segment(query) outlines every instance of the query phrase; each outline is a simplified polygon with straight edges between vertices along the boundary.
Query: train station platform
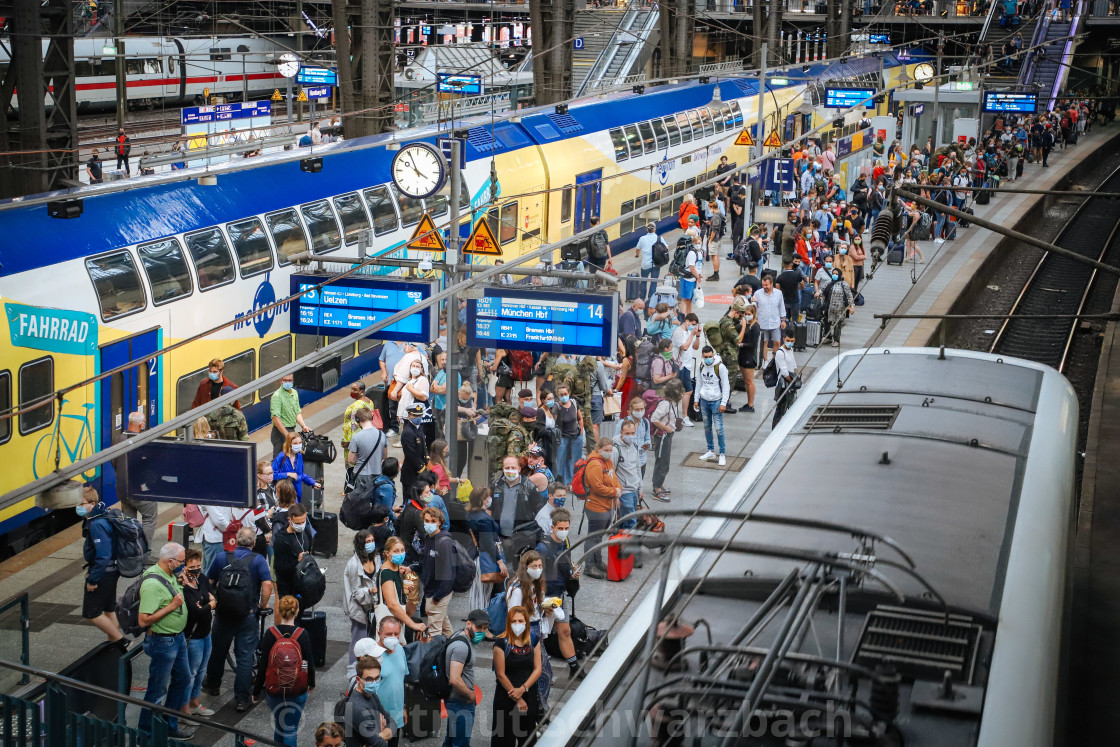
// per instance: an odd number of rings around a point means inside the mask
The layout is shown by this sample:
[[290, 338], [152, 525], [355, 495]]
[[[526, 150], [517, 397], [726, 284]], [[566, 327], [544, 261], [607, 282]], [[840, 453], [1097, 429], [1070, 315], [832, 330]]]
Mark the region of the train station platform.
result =
[[[818, 347], [796, 355], [800, 369], [809, 374], [838, 352], [868, 346], [926, 344], [932, 331], [921, 323], [899, 320], [882, 329], [876, 313], [943, 313], [970, 276], [1000, 239], [975, 226], [960, 230], [955, 241], [921, 243], [924, 263], [879, 267], [860, 289], [866, 300], [845, 327], [840, 348]], [[76, 526], [0, 565], [0, 600], [26, 591], [31, 599], [31, 665], [56, 672], [104, 638], [80, 617], [82, 595], [81, 540]], [[755, 413], [728, 414], [725, 419], [728, 465], [723, 468], [696, 460], [706, 450], [702, 425], [685, 429], [674, 438], [673, 464], [665, 485], [672, 491], [670, 508], [696, 508], [726, 487], [770, 431], [772, 393], [759, 380]], [[319, 673], [318, 686], [308, 702], [298, 743], [310, 745], [315, 725], [329, 718], [344, 687], [350, 629], [342, 601], [342, 573], [351, 552], [353, 532], [340, 526], [339, 555], [321, 560], [328, 580], [327, 594], [319, 607], [328, 617], [327, 666]], [[656, 558], [646, 558], [646, 566], [621, 583], [585, 578], [576, 601], [576, 613], [586, 624], [608, 630], [626, 618], [648, 589], [644, 582], [654, 570]], [[1048, 170], [1029, 163], [1018, 187], [1049, 189], [1115, 137], [1116, 129], [1100, 127], [1081, 139], [1080, 145], [1053, 154]], [[1100, 365], [1109, 365], [1108, 376], [1098, 376], [1098, 384], [1111, 403], [1097, 422], [1101, 436], [1100, 485], [1110, 486], [1120, 458], [1106, 458], [1105, 448], [1120, 449], [1114, 410], [1120, 410], [1120, 348], [1109, 345]], [[228, 670], [220, 698], [203, 697], [203, 703], [217, 710], [215, 721], [271, 736], [271, 716], [263, 703], [244, 714], [236, 714], [232, 697], [232, 675]], [[305, 408], [305, 418], [312, 429], [340, 441], [342, 412], [350, 400], [345, 389]], [[697, 312], [703, 322], [718, 319], [727, 309], [738, 268], [723, 256], [720, 281], [703, 284], [709, 302]], [[1010, 227], [1038, 206], [1041, 196], [999, 195], [976, 213]], [[486, 742], [494, 684], [489, 650], [480, 645], [475, 669], [483, 696], [476, 720], [475, 743]], [[326, 467], [326, 509], [337, 512], [340, 505], [344, 459]], [[1099, 580], [1117, 600], [1100, 621], [1115, 620], [1120, 606], [1120, 588], [1110, 567]], [[554, 662], [553, 706], [562, 701], [569, 680], [563, 662]], [[1110, 517], [1099, 502], [1093, 537], [1120, 527], [1120, 514]], [[616, 255], [614, 266], [622, 277], [639, 269], [632, 250]], [[147, 673], [147, 658], [142, 654], [135, 660], [133, 687], [143, 689]], [[466, 595], [452, 600], [452, 621], [458, 626], [468, 613]], [[569, 498], [575, 517], [572, 540], [585, 534], [586, 523], [580, 521], [581, 504]], [[267, 430], [252, 434], [261, 455], [271, 454]], [[158, 540], [166, 541], [166, 523], [178, 517], [177, 506], [164, 511]], [[225, 744], [204, 729], [191, 742], [200, 745]], [[8, 639], [0, 635], [0, 655], [16, 658]], [[680, 531], [685, 519], [670, 519], [666, 531]], [[746, 405], [746, 393], [733, 392], [732, 404]], [[1120, 340], [1120, 325], [1111, 324], [1110, 335]], [[399, 447], [394, 443], [389, 453], [400, 457]], [[678, 231], [665, 236], [671, 247]], [[647, 495], [651, 492], [649, 476], [643, 485]], [[138, 714], [130, 710], [127, 718], [133, 724]], [[437, 744], [437, 737], [416, 744]], [[728, 239], [721, 252], [731, 251]], [[1113, 653], [1120, 659], [1120, 644]]]

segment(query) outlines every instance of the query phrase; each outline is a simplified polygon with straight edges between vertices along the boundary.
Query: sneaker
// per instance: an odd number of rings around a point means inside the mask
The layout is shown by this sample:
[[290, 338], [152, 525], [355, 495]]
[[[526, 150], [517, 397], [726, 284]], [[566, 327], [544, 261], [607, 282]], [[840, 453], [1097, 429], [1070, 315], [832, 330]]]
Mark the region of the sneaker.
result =
[[176, 740], [181, 740], [185, 741], [193, 738], [197, 730], [197, 727], [181, 724], [177, 729], [168, 731], [168, 738]]
[[248, 711], [252, 707], [252, 703], [246, 702], [238, 702], [235, 707], [235, 711], [238, 713], [244, 713]]
[[706, 453], [699, 457], [699, 460], [702, 461], [707, 462], [715, 460], [716, 455], [713, 451], [709, 450]]
[[652, 496], [653, 500], [666, 503], [670, 502], [670, 498], [662, 491], [655, 491]]
[[597, 579], [606, 579], [606, 570], [602, 565], [591, 563], [587, 568], [585, 572], [589, 577]]
[[686, 418], [684, 421], [684, 427], [690, 428], [695, 427], [695, 423], [690, 419]]
[[199, 705], [201, 706], [193, 707], [191, 709], [191, 714], [208, 717], [215, 715], [215, 711], [205, 706]]
[[720, 277], [718, 271], [707, 278], [708, 281], [719, 281]]
[[202, 690], [208, 694], [214, 697], [220, 697], [220, 687], [213, 685], [206, 681], [202, 682]]
[[746, 412], [751, 413], [755, 412], [755, 408], [747, 404], [738, 409], [739, 412]]
[[726, 466], [726, 459], [724, 454], [720, 454], [718, 458], [718, 465], [721, 466]]

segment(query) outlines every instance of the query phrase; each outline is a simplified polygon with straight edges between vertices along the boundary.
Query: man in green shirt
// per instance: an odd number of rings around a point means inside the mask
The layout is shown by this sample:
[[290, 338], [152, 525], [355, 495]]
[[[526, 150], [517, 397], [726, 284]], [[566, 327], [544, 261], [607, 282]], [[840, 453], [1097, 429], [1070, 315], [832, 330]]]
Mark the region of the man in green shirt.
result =
[[[167, 543], [161, 549], [158, 562], [143, 574], [140, 595], [138, 623], [147, 630], [142, 647], [150, 659], [149, 676], [144, 698], [146, 702], [163, 705], [174, 711], [179, 711], [187, 704], [192, 681], [188, 659], [186, 638], [183, 633], [187, 619], [187, 611], [183, 604], [183, 589], [177, 578], [185, 569], [185, 549], [177, 543]], [[180, 728], [177, 717], [168, 717], [169, 736], [174, 739], [190, 739], [196, 730], [188, 725]], [[141, 732], [151, 732], [151, 710], [144, 709], [141, 713], [138, 727]]]
[[303, 420], [297, 392], [294, 387], [294, 379], [291, 373], [282, 378], [280, 388], [272, 396], [270, 402], [270, 413], [273, 425], [271, 436], [271, 441], [273, 448], [273, 459], [277, 456], [283, 448], [287, 434], [298, 425], [303, 431], [309, 430]]

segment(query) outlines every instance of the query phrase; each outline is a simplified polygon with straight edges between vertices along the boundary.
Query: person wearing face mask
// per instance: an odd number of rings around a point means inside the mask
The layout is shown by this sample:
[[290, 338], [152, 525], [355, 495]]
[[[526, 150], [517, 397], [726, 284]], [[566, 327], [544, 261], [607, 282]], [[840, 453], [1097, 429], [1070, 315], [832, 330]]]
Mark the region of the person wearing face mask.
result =
[[[187, 623], [187, 611], [184, 605], [183, 587], [177, 578], [186, 570], [185, 549], [177, 543], [169, 542], [161, 548], [158, 562], [142, 574], [139, 597], [138, 624], [145, 629], [143, 647], [150, 660], [149, 672], [144, 697], [144, 702], [162, 705], [179, 712], [188, 702], [192, 681], [186, 639], [183, 632]], [[179, 724], [177, 717], [167, 717], [168, 736], [174, 739], [191, 739], [196, 728]], [[152, 732], [152, 715], [150, 710], [142, 709], [137, 729], [142, 732]]]
[[756, 394], [755, 371], [758, 366], [758, 354], [761, 331], [757, 321], [757, 308], [754, 304], [744, 303], [739, 308], [740, 320], [740, 326], [737, 339], [738, 346], [737, 355], [737, 361], [747, 393], [748, 403], [740, 408], [739, 412], [754, 412], [754, 402]]
[[390, 741], [392, 747], [396, 746], [400, 728], [405, 724], [405, 678], [408, 673], [408, 665], [401, 636], [401, 622], [391, 615], [385, 614], [376, 622], [377, 630], [377, 642], [383, 650], [380, 660], [382, 666], [381, 675], [381, 685], [377, 693], [382, 705], [399, 728]]
[[513, 606], [508, 609], [505, 630], [499, 637], [493, 652], [496, 684], [493, 705], [490, 736], [490, 747], [519, 747], [529, 742], [543, 713], [537, 684], [542, 676], [542, 661], [547, 657], [543, 654], [540, 637], [528, 625], [529, 611], [523, 606]]
[[400, 442], [404, 458], [402, 463], [400, 476], [402, 487], [406, 495], [415, 488], [418, 480], [419, 473], [425, 469], [428, 461], [428, 453], [426, 435], [423, 429], [423, 423], [425, 408], [422, 403], [413, 403], [403, 415], [408, 419], [403, 421]]
[[398, 537], [391, 537], [386, 540], [382, 555], [382, 564], [376, 575], [381, 602], [386, 606], [391, 614], [408, 629], [410, 643], [417, 636], [424, 636], [427, 627], [420, 621], [414, 619], [408, 608], [403, 569], [406, 558], [405, 542]]
[[557, 469], [557, 461], [561, 436], [558, 426], [558, 414], [557, 409], [559, 405], [555, 392], [551, 390], [539, 390], [539, 402], [536, 412], [533, 434], [534, 439], [543, 448], [545, 461], [553, 470]]
[[831, 281], [831, 275], [834, 268], [833, 256], [827, 253], [822, 255], [821, 262], [814, 275], [814, 296], [821, 299], [823, 290]]
[[[685, 316], [684, 322], [675, 330], [671, 339], [674, 360], [679, 368], [678, 376], [684, 390], [684, 397], [682, 401], [681, 412], [687, 414], [692, 394], [695, 369], [703, 335], [698, 316], [693, 313]], [[685, 418], [684, 427], [695, 427], [690, 419]]]
[[[313, 659], [313, 649], [309, 634], [296, 624], [300, 606], [297, 600], [290, 596], [284, 596], [278, 601], [277, 623], [265, 632], [259, 643], [258, 660], [263, 664], [258, 667], [254, 685], [253, 702], [258, 703], [263, 690], [273, 716], [274, 740], [289, 747], [296, 747], [300, 722], [306, 702], [316, 683], [316, 672]], [[300, 659], [300, 669], [304, 670], [305, 675], [295, 675], [296, 686], [288, 688], [279, 688], [274, 684], [287, 679], [288, 672], [281, 672], [282, 662], [272, 660], [273, 648], [282, 641], [292, 641], [298, 650]]]
[[[612, 439], [602, 438], [597, 443], [597, 448], [590, 454], [583, 474], [589, 491], [585, 506], [588, 522], [588, 534], [604, 531], [610, 524], [618, 507], [618, 500], [622, 493], [622, 488], [615, 474], [613, 457], [614, 443]], [[606, 568], [602, 561], [602, 548], [593, 551], [592, 557], [587, 569], [590, 577], [598, 579], [606, 579]]]
[[794, 353], [794, 339], [792, 331], [786, 335], [782, 346], [774, 356], [779, 377], [775, 391], [776, 404], [771, 428], [775, 427], [792, 405], [796, 397], [795, 380], [798, 376], [796, 359]]
[[534, 443], [529, 446], [524, 458], [526, 462], [528, 480], [536, 491], [540, 501], [545, 502], [549, 501], [549, 487], [555, 480], [554, 472], [545, 464], [545, 450], [539, 443]]
[[334, 719], [347, 735], [345, 743], [349, 747], [387, 747], [396, 734], [400, 725], [393, 719], [379, 698], [379, 693], [382, 685], [381, 664], [374, 656], [363, 656], [357, 661], [355, 677], [334, 708]]
[[444, 747], [470, 747], [475, 715], [475, 674], [474, 670], [475, 656], [474, 647], [483, 641], [489, 628], [489, 616], [486, 610], [474, 609], [468, 615], [464, 629], [453, 636], [445, 650], [447, 669], [452, 690], [444, 702], [447, 713], [447, 728]]
[[834, 268], [838, 270], [843, 280], [851, 287], [854, 280], [854, 267], [853, 260], [850, 253], [850, 244], [847, 242], [837, 243], [836, 249], [836, 253], [833, 258]]
[[292, 374], [287, 374], [281, 380], [281, 387], [271, 395], [269, 402], [270, 414], [272, 423], [271, 440], [274, 458], [283, 450], [287, 442], [287, 437], [297, 426], [303, 431], [309, 430], [304, 421], [299, 401], [298, 393], [294, 387], [294, 378]]
[[[517, 572], [505, 592], [507, 609], [522, 607], [528, 611], [530, 630], [543, 642], [561, 623], [566, 628], [565, 635], [570, 645], [570, 627], [567, 621], [567, 616], [562, 606], [554, 606], [554, 600], [545, 596], [544, 561], [540, 553], [535, 550], [528, 550], [521, 555]], [[552, 676], [550, 659], [546, 656], [542, 663], [542, 672], [537, 684], [542, 708], [547, 708]], [[574, 646], [568, 645], [568, 650], [574, 658]]]
[[500, 527], [490, 512], [492, 501], [490, 487], [481, 486], [473, 489], [470, 496], [467, 517], [468, 527], [474, 538], [479, 552], [480, 579], [484, 586], [484, 592], [490, 592], [489, 585], [502, 582], [507, 576], [501, 546]]
[[87, 486], [82, 491], [81, 501], [76, 508], [77, 515], [82, 518], [83, 554], [86, 572], [83, 590], [82, 617], [94, 625], [106, 635], [109, 641], [120, 641], [123, 637], [115, 611], [119, 574], [113, 557], [114, 531], [110, 522], [99, 520], [106, 518], [107, 508], [94, 488]]
[[473, 450], [474, 441], [478, 433], [478, 424], [485, 415], [475, 408], [475, 398], [474, 391], [470, 384], [464, 383], [457, 392], [457, 403], [458, 425], [456, 436], [460, 447], [456, 451], [455, 462], [452, 466], [456, 476], [461, 476]]
[[343, 576], [343, 597], [351, 626], [351, 643], [348, 662], [347, 677], [353, 677], [355, 673], [354, 666], [357, 658], [354, 651], [354, 645], [361, 639], [367, 636], [371, 627], [371, 615], [378, 601], [378, 594], [375, 581], [376, 565], [376, 543], [371, 532], [367, 530], [360, 530], [355, 533], [354, 542], [354, 553], [345, 566]]
[[702, 351], [703, 364], [698, 379], [697, 390], [704, 426], [707, 449], [706, 453], [700, 457], [700, 461], [712, 461], [718, 459], [714, 449], [713, 430], [715, 430], [719, 446], [718, 462], [719, 466], [726, 466], [723, 414], [726, 410], [730, 395], [730, 388], [726, 365], [718, 359], [712, 346], [705, 346]]
[[[642, 482], [641, 466], [639, 460], [640, 449], [636, 433], [636, 424], [634, 420], [627, 419], [622, 422], [619, 432], [613, 440], [612, 460], [615, 468], [615, 473], [622, 491], [619, 497], [619, 515], [623, 516], [636, 510], [639, 500], [642, 496], [641, 488]], [[622, 529], [629, 529], [635, 526], [636, 520], [630, 519], [621, 524]], [[635, 552], [635, 567], [641, 567], [640, 556]]]
[[289, 595], [299, 599], [296, 589], [296, 570], [298, 563], [312, 550], [312, 540], [308, 512], [304, 505], [296, 504], [289, 509], [287, 527], [281, 532], [276, 533], [273, 540], [273, 566], [275, 573], [277, 599]]
[[841, 330], [846, 318], [855, 312], [854, 299], [854, 294], [848, 283], [838, 269], [833, 268], [830, 281], [825, 287], [823, 293], [825, 312], [824, 337], [831, 337], [833, 347], [839, 347]]
[[302, 501], [302, 486], [305, 484], [317, 489], [322, 489], [322, 484], [304, 472], [303, 439], [299, 433], [292, 431], [287, 434], [284, 445], [280, 453], [274, 459], [272, 465], [275, 479], [291, 479], [295, 488], [298, 500]]
[[547, 501], [536, 514], [536, 522], [546, 536], [553, 531], [552, 518], [553, 512], [564, 507], [567, 500], [567, 486], [553, 481], [546, 490]]
[[852, 292], [858, 294], [858, 288], [864, 277], [864, 267], [867, 256], [862, 237], [857, 234], [853, 239], [849, 254], [852, 260], [853, 274], [853, 279], [851, 283]]
[[499, 524], [501, 536], [505, 538], [513, 537], [516, 532], [526, 532], [529, 528], [536, 529], [535, 516], [546, 501], [532, 482], [521, 474], [519, 459], [514, 456], [506, 456], [503, 460], [501, 477], [491, 486], [492, 504], [492, 514]]
[[380, 431], [382, 427], [380, 414], [368, 395], [366, 386], [363, 382], [359, 381], [350, 385], [350, 396], [353, 402], [346, 407], [343, 417], [343, 430], [341, 444], [342, 450], [347, 450], [353, 435], [359, 431], [360, 425], [356, 418], [357, 412], [363, 408], [377, 414], [375, 425]]
[[[191, 405], [191, 409], [199, 407], [219, 397], [224, 387], [236, 388], [237, 385], [224, 375], [224, 363], [222, 359], [216, 358], [209, 362], [207, 376], [200, 381]], [[240, 404], [236, 401], [233, 406], [240, 410]]]
[[[430, 381], [425, 372], [425, 368], [422, 360], [414, 358], [409, 364], [408, 370], [408, 378], [404, 383], [397, 409], [398, 418], [402, 420], [411, 418], [409, 411], [412, 406], [418, 403], [425, 405], [422, 415], [428, 415], [428, 403], [430, 396]], [[429, 429], [434, 435], [434, 421], [429, 417], [422, 417], [425, 443], [429, 444]]]
[[182, 709], [184, 713], [210, 717], [214, 715], [214, 710], [203, 706], [200, 701], [201, 688], [205, 670], [211, 654], [212, 646], [211, 632], [216, 601], [209, 578], [202, 574], [202, 552], [193, 548], [186, 551], [184, 572], [180, 578], [182, 585], [187, 617], [184, 633], [187, 643], [188, 660], [191, 676], [191, 685], [189, 689], [189, 701]]
[[[550, 598], [560, 598], [562, 607], [567, 598], [574, 598], [580, 587], [581, 568], [572, 566], [570, 555], [559, 556], [570, 547], [569, 539], [571, 523], [571, 513], [565, 508], [556, 508], [550, 517], [551, 529], [549, 534], [539, 546], [539, 551], [544, 561], [545, 595]], [[571, 626], [569, 620], [555, 620], [552, 627], [556, 634], [555, 646], [569, 665], [569, 679], [574, 680], [579, 674], [579, 666], [574, 643], [571, 634]]]
[[420, 576], [423, 592], [423, 608], [428, 620], [427, 635], [452, 635], [452, 627], [447, 613], [453, 595], [452, 586], [455, 577], [454, 562], [454, 551], [450, 544], [455, 541], [448, 532], [440, 529], [445, 517], [439, 509], [428, 507], [422, 511], [424, 539], [422, 546]]

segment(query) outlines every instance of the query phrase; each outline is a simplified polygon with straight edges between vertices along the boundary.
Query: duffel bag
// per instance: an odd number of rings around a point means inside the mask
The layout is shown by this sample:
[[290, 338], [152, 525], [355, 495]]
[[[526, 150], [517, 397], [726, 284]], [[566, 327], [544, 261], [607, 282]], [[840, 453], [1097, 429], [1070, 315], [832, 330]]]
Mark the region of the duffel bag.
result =
[[304, 446], [303, 452], [304, 462], [333, 463], [337, 455], [337, 449], [327, 435], [318, 435], [309, 431], [302, 434]]

